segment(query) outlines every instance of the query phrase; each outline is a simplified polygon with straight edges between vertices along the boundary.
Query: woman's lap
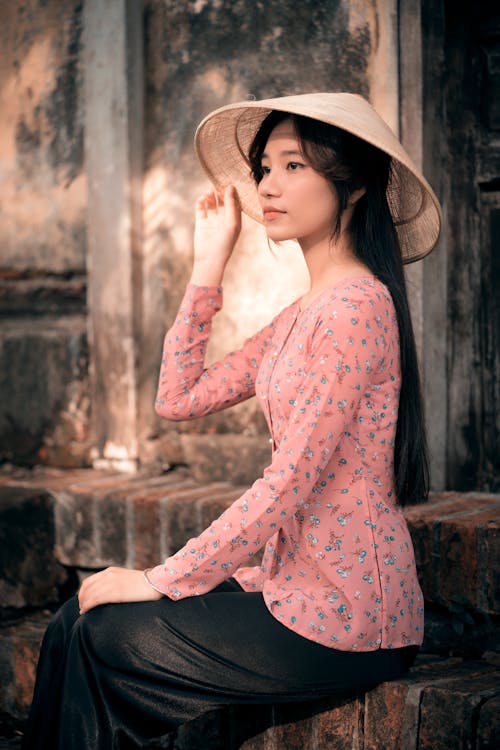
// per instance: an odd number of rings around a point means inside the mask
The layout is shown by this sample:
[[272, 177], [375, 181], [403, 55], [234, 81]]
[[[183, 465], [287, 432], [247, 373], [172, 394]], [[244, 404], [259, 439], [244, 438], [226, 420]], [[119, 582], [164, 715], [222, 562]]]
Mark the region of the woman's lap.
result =
[[[235, 582], [226, 582], [209, 594], [175, 601], [166, 598], [153, 602], [101, 606], [77, 619], [72, 627], [83, 630], [97, 657], [111, 668], [121, 669], [125, 657], [131, 669], [150, 669], [171, 679], [178, 675], [210, 691], [232, 691], [246, 695], [255, 691], [256, 695], [301, 695], [335, 692], [350, 687], [354, 689], [395, 676], [407, 666], [399, 651], [344, 652], [326, 648], [300, 636], [277, 621], [268, 611], [261, 594], [243, 592]], [[74, 616], [74, 607], [71, 602], [66, 605], [69, 609], [70, 617]], [[212, 685], [215, 671], [217, 675], [216, 683]]]
[[[142, 724], [147, 726], [148, 738], [169, 731], [190, 718], [219, 705], [229, 704], [278, 702], [313, 698], [322, 695], [348, 694], [365, 689], [379, 682], [399, 677], [411, 663], [412, 651], [402, 650], [355, 653], [336, 651], [303, 638], [282, 625], [269, 613], [260, 594], [245, 592], [231, 579], [207, 594], [175, 602], [165, 598], [152, 602], [100, 606], [80, 617], [76, 598], [66, 603], [55, 616], [44, 640], [39, 671], [38, 710], [40, 716], [46, 691], [60, 691], [59, 701], [67, 713], [62, 715], [59, 731], [69, 748], [84, 747], [72, 738], [83, 732], [96, 732], [96, 728], [76, 727], [81, 721], [77, 715], [80, 709], [92, 713], [94, 725], [107, 716], [110, 733], [127, 732], [127, 721], [135, 738]], [[28, 743], [25, 748], [44, 746]], [[113, 715], [113, 706], [121, 707]]]

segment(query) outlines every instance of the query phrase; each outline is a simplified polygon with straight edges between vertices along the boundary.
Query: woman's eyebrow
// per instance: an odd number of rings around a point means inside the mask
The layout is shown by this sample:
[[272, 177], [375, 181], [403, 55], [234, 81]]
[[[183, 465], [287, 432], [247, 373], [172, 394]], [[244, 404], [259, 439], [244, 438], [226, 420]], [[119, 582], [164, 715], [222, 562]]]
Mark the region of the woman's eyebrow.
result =
[[[303, 157], [302, 153], [298, 150], [284, 150], [280, 152], [279, 151], [279, 156], [289, 156], [294, 155], [303, 158]], [[268, 158], [269, 158], [269, 155], [265, 152], [261, 155], [261, 159]]]

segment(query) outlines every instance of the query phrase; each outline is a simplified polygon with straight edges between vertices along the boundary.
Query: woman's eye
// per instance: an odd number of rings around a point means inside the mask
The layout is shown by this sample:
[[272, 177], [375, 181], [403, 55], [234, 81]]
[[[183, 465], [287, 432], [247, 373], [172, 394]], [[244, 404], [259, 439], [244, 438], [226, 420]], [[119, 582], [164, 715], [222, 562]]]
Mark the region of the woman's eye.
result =
[[270, 167], [261, 165], [261, 171], [263, 175], [269, 174], [270, 172]]
[[297, 170], [304, 166], [303, 164], [296, 162], [289, 162], [287, 166], [287, 169], [289, 169], [293, 171]]

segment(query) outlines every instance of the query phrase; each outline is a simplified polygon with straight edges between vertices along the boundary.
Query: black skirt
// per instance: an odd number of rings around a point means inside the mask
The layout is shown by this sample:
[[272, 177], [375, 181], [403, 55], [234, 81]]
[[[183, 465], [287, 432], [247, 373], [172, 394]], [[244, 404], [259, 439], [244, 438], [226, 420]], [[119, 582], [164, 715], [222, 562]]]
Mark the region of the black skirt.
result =
[[411, 665], [418, 649], [414, 647], [366, 652], [347, 652], [331, 649], [302, 637], [279, 623], [269, 612], [260, 593], [246, 593], [233, 579], [229, 579], [209, 593], [175, 602], [167, 598], [152, 602], [103, 605], [80, 616], [76, 597], [67, 602], [54, 617], [47, 630], [42, 646], [33, 701], [22, 747], [26, 750], [129, 750], [148, 747], [170, 748], [174, 734], [181, 725], [213, 709], [228, 705], [280, 703], [313, 699], [323, 696], [347, 696], [364, 691], [381, 682], [400, 677]]

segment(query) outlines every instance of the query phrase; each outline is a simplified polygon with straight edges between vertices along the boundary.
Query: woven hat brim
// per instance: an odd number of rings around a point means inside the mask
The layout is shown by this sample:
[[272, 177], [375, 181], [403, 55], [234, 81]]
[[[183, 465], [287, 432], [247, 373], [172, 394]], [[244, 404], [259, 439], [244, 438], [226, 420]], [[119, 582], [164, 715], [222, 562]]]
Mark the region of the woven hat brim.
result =
[[263, 120], [273, 110], [288, 112], [319, 120], [343, 129], [388, 153], [391, 158], [391, 170], [387, 193], [387, 199], [400, 244], [403, 262], [408, 263], [421, 259], [433, 249], [439, 237], [442, 221], [441, 207], [432, 189], [390, 128], [367, 101], [362, 96], [346, 93], [313, 93], [256, 101], [247, 101], [227, 105], [212, 112], [200, 123], [195, 135], [195, 147], [201, 163], [215, 187], [221, 189], [230, 183], [235, 186], [243, 212], [262, 223], [263, 217], [248, 159], [249, 148]]

